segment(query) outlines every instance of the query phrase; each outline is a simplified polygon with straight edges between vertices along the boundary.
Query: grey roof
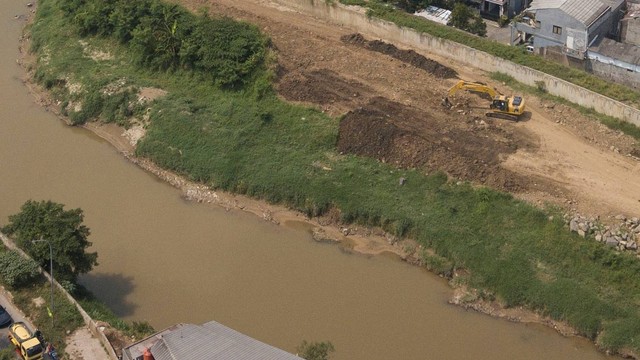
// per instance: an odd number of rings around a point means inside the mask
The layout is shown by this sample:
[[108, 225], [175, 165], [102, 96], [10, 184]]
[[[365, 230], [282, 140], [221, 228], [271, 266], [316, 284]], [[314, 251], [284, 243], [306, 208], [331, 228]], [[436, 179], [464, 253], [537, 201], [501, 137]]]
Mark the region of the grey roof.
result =
[[556, 8], [564, 12], [568, 15], [574, 18], [588, 27], [605, 12], [610, 9], [610, 6], [606, 4], [601, 0], [533, 0], [528, 10], [536, 10]]
[[172, 331], [161, 335], [161, 339], [154, 344], [150, 349], [155, 360], [181, 360], [185, 359], [198, 360], [218, 359], [231, 360], [302, 360], [299, 357], [259, 341], [213, 321], [200, 325], [184, 324]]
[[596, 45], [592, 46], [589, 50], [623, 62], [634, 65], [640, 65], [640, 47], [635, 45], [618, 42], [607, 38], [603, 38], [598, 41]]

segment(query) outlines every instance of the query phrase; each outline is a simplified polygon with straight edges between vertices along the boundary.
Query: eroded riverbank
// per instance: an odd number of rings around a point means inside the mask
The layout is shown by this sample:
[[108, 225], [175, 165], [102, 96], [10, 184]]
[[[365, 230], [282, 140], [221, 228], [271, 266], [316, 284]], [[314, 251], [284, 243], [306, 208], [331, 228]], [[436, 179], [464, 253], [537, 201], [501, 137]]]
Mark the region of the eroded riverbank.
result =
[[[175, 182], [174, 186], [185, 186], [182, 192], [184, 198], [188, 197], [199, 200], [205, 203], [209, 202], [219, 204], [230, 210], [236, 208], [246, 210], [254, 209], [251, 211], [263, 219], [271, 221], [274, 220], [286, 226], [293, 226], [301, 220], [307, 220], [299, 214], [286, 214], [289, 210], [285, 208], [272, 208], [267, 206], [263, 203], [249, 204], [249, 199], [244, 199], [231, 195], [227, 198], [221, 200], [221, 194], [216, 192], [212, 193], [203, 188], [194, 187], [190, 187], [192, 184], [183, 183], [183, 179], [178, 178], [173, 174], [166, 174], [168, 182]], [[350, 233], [356, 229], [347, 230], [329, 224], [332, 219], [327, 219], [328, 223], [324, 225], [320, 224], [318, 225], [328, 227], [328, 232], [332, 232], [337, 235], [336, 238], [344, 237], [344, 231], [349, 232], [345, 239], [354, 239], [357, 235]], [[363, 242], [363, 250], [375, 253], [380, 253], [377, 249], [378, 244], [367, 244], [369, 237], [358, 234], [367, 240]], [[373, 234], [380, 237], [381, 244], [388, 244], [387, 238], [381, 234], [377, 234]], [[347, 240], [342, 244], [347, 244], [351, 241]], [[358, 229], [359, 232], [364, 230]], [[380, 250], [384, 252], [388, 250]], [[117, 133], [115, 138], [118, 138]]]

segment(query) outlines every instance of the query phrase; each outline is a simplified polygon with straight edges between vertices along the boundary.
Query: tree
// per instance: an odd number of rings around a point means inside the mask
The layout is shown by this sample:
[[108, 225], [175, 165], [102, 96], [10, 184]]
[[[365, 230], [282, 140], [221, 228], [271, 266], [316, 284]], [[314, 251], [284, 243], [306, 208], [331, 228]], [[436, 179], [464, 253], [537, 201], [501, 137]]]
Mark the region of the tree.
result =
[[309, 343], [305, 339], [297, 349], [298, 355], [303, 358], [307, 360], [328, 360], [330, 353], [336, 351], [332, 343], [328, 341], [326, 342], [313, 342]]
[[486, 24], [480, 16], [476, 14], [467, 6], [461, 3], [456, 3], [452, 11], [448, 25], [453, 26], [459, 29], [481, 36], [486, 36]]
[[49, 245], [45, 242], [32, 243], [32, 240], [43, 239], [50, 242], [53, 252], [53, 265], [56, 278], [70, 281], [75, 283], [79, 274], [89, 272], [97, 263], [97, 252], [90, 253], [85, 250], [93, 244], [87, 240], [90, 233], [89, 228], [82, 224], [83, 218], [83, 213], [81, 209], [64, 210], [64, 205], [49, 201], [38, 202], [30, 200], [23, 204], [19, 213], [9, 216], [9, 224], [2, 229], [3, 232], [13, 237], [21, 248], [33, 257], [40, 266], [49, 270]]
[[451, 13], [450, 19], [448, 24], [462, 30], [468, 30], [469, 25], [469, 21], [473, 15], [470, 9], [465, 5], [461, 3], [456, 3]]
[[25, 258], [15, 251], [5, 251], [0, 254], [0, 276], [4, 282], [6, 284], [12, 287], [19, 287], [31, 283], [40, 273], [37, 263], [33, 259]]

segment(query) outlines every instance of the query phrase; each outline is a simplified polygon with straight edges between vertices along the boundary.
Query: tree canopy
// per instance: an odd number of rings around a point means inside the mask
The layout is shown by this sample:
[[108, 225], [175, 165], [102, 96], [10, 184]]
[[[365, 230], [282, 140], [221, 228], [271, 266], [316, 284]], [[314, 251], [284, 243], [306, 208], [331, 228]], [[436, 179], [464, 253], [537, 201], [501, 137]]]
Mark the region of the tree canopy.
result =
[[472, 11], [469, 7], [461, 3], [456, 3], [452, 10], [451, 17], [448, 24], [457, 28], [461, 29], [480, 36], [486, 36], [486, 25], [480, 16]]
[[89, 228], [82, 224], [84, 216], [81, 209], [64, 210], [64, 205], [50, 201], [35, 201], [29, 200], [23, 204], [19, 213], [9, 216], [9, 224], [2, 228], [3, 232], [13, 237], [19, 246], [34, 258], [39, 265], [50, 271], [50, 250], [47, 242], [32, 242], [41, 239], [49, 241], [52, 248], [54, 273], [56, 278], [75, 282], [79, 274], [89, 272], [97, 263], [97, 253], [85, 251], [93, 244], [87, 240], [90, 233]]

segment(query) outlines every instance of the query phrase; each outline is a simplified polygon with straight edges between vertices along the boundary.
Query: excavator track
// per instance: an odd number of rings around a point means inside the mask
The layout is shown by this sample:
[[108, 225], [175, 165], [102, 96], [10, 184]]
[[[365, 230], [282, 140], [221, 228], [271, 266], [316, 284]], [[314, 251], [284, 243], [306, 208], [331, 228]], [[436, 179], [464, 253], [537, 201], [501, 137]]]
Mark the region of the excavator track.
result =
[[509, 120], [516, 122], [520, 121], [519, 120], [519, 116], [517, 115], [512, 115], [507, 113], [491, 112], [487, 112], [485, 115], [492, 118], [497, 118]]

